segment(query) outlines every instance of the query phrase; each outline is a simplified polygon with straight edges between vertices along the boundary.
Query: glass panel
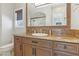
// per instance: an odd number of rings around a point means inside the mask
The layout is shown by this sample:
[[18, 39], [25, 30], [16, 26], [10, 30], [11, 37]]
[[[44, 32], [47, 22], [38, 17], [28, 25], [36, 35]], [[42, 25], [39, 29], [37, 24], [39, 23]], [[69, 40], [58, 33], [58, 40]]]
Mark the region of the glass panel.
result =
[[52, 25], [55, 26], [59, 26], [66, 25], [67, 21], [66, 20], [66, 5], [61, 5], [57, 6], [54, 6], [52, 9]]
[[14, 26], [19, 27], [23, 27], [23, 10], [21, 8], [20, 10], [16, 10], [15, 13], [15, 21], [16, 25]]
[[37, 18], [35, 19], [31, 19], [31, 20], [30, 23], [31, 21], [31, 26], [45, 26], [46, 22], [45, 18]]

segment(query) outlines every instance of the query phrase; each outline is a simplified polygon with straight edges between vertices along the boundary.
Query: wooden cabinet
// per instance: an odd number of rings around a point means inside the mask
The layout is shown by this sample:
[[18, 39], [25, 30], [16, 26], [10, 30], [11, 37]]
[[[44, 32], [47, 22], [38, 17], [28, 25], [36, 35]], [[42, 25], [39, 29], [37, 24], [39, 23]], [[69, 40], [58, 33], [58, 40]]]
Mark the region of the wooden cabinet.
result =
[[27, 55], [32, 56], [48, 56], [52, 55], [52, 45], [51, 47], [52, 42], [51, 41], [43, 40], [32, 38], [27, 38], [22, 41], [23, 47], [23, 56], [29, 56]]
[[52, 56], [52, 49], [51, 49], [40, 47], [33, 45], [27, 44], [23, 44], [23, 56]]
[[23, 56], [32, 56], [32, 45], [28, 44], [23, 44], [22, 48]]
[[36, 55], [39, 56], [52, 56], [52, 49], [40, 47], [37, 47], [36, 51]]
[[54, 51], [54, 56], [76, 56], [76, 55], [69, 53], [61, 51]]
[[55, 54], [58, 54], [62, 55], [60, 54], [67, 55], [65, 54], [70, 55], [78, 55], [79, 51], [78, 44], [71, 43], [61, 42], [54, 42], [54, 48], [53, 48], [55, 52]]
[[[18, 38], [19, 41], [17, 43], [17, 36], [15, 39], [15, 55], [19, 55], [28, 56], [51, 56], [52, 54], [52, 41], [43, 40], [42, 38], [42, 40], [40, 39], [31, 38], [27, 37], [23, 39], [22, 37], [18, 37], [19, 39]], [[16, 48], [16, 46], [17, 46], [17, 47]]]
[[35, 45], [42, 47], [48, 48], [52, 48], [52, 41], [41, 39], [32, 39], [32, 44]]
[[15, 56], [75, 56], [79, 55], [79, 44], [71, 43], [64, 42], [54, 41], [47, 40], [43, 39], [39, 39], [27, 37], [23, 37], [15, 36], [14, 39], [15, 37], [14, 42], [14, 48]]
[[17, 36], [15, 36], [14, 39], [14, 55], [17, 56], [21, 56], [22, 54], [21, 46], [21, 42], [22, 38]]

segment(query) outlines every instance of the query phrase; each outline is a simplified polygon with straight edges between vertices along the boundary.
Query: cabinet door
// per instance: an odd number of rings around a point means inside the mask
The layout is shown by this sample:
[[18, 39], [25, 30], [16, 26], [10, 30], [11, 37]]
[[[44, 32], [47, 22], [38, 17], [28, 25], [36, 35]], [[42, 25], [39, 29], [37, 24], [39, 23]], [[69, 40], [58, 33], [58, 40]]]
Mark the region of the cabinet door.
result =
[[23, 52], [23, 56], [32, 56], [32, 45], [28, 44], [23, 44], [22, 49], [23, 47], [23, 51], [21, 52]]
[[54, 48], [52, 49], [57, 50], [63, 51], [71, 53], [78, 54], [78, 47], [79, 45], [77, 44], [70, 43], [62, 42], [54, 42], [53, 48], [54, 46]]
[[21, 44], [21, 38], [20, 37], [16, 37], [15, 35], [14, 40], [14, 55], [17, 56], [22, 56]]
[[65, 52], [59, 51], [54, 51], [54, 56], [77, 56], [74, 54]]
[[36, 50], [36, 55], [39, 56], [52, 56], [52, 49], [40, 47], [37, 47]]

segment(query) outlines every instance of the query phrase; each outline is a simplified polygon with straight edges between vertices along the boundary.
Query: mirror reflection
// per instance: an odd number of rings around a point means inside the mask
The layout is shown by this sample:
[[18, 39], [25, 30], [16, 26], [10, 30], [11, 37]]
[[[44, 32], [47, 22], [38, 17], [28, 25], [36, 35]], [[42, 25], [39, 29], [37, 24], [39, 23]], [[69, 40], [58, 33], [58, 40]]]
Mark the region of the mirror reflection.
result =
[[67, 14], [66, 9], [66, 4], [64, 3], [59, 3], [55, 4], [54, 2], [54, 4], [52, 3], [48, 4], [50, 3], [41, 4], [29, 3], [28, 4], [28, 26], [63, 26], [67, 25], [67, 19], [66, 12]]

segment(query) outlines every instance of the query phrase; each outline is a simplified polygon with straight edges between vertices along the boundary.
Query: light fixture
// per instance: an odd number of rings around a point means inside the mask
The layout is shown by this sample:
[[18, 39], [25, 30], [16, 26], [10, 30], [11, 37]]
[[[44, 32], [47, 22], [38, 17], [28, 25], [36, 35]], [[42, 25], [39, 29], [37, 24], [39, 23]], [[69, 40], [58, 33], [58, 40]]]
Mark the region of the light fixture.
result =
[[50, 3], [35, 3], [35, 7], [47, 6], [48, 4], [52, 4]]

